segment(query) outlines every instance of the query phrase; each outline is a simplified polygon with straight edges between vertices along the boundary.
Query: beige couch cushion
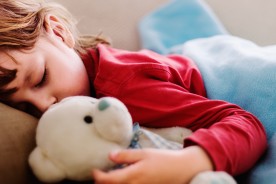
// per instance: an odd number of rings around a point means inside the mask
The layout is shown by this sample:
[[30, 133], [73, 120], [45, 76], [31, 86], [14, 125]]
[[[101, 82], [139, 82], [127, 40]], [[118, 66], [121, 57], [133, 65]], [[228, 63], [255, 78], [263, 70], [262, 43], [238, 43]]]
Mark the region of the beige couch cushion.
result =
[[119, 48], [131, 50], [138, 50], [140, 47], [138, 35], [137, 25], [141, 18], [143, 16], [157, 7], [169, 1], [170, 0], [83, 0], [79, 1], [73, 0], [56, 0], [54, 1], [65, 5], [75, 16], [79, 22], [78, 26], [81, 33], [86, 34], [96, 34], [101, 32], [105, 35], [111, 38], [113, 46]]
[[[79, 21], [79, 28], [82, 33], [97, 33], [101, 31], [112, 38], [114, 47], [132, 50], [140, 49], [140, 46], [138, 37], [137, 24], [142, 16], [159, 6], [172, 0], [168, 0], [105, 0], [83, 0], [79, 1], [73, 0], [54, 0], [65, 5], [69, 10], [75, 14]], [[248, 0], [231, 0], [227, 1], [217, 0], [203, 0], [209, 5], [226, 28], [231, 34], [245, 38], [262, 45], [276, 44], [276, 25], [274, 19], [276, 16], [276, 0], [256, 0], [252, 1]]]
[[27, 159], [28, 155], [35, 145], [34, 137], [35, 133], [35, 129], [37, 124], [37, 119], [25, 113], [19, 111], [0, 103], [0, 139], [0, 183], [7, 184], [20, 184], [29, 183], [30, 179], [30, 171], [28, 170]]

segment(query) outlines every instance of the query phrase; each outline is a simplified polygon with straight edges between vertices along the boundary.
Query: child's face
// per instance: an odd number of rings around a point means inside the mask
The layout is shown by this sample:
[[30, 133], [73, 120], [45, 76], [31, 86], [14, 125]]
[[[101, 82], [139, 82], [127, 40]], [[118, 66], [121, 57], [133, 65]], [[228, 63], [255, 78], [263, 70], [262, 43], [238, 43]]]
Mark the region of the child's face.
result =
[[[34, 107], [41, 112], [44, 112], [50, 105], [55, 103], [68, 96], [83, 95], [90, 96], [88, 77], [82, 61], [75, 51], [69, 46], [68, 46], [60, 36], [53, 34], [47, 34], [38, 40], [34, 48], [30, 50], [18, 51], [10, 51], [6, 54], [0, 51], [0, 66], [9, 69], [17, 69], [17, 75], [15, 80], [8, 84], [7, 89], [15, 87], [19, 89], [15, 93], [11, 95], [11, 100], [13, 105], [24, 110], [28, 106]], [[15, 63], [11, 57], [13, 57], [16, 61]]]

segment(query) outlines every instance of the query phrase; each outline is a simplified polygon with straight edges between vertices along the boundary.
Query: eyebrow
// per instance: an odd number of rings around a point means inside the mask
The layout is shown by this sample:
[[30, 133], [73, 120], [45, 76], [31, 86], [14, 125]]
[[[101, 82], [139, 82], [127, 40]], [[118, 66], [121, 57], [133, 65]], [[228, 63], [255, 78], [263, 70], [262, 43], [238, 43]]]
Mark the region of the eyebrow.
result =
[[16, 87], [8, 89], [4, 89], [6, 85], [7, 85], [16, 78], [17, 71], [16, 69], [12, 70], [4, 68], [0, 66], [0, 98], [5, 101], [9, 99], [6, 98], [8, 98], [17, 91], [18, 91], [18, 88]]
[[[10, 88], [6, 88], [5, 90], [5, 86], [6, 86], [15, 79], [16, 79], [17, 75], [17, 69], [8, 69], [0, 66], [0, 97], [1, 101], [6, 102], [7, 102], [9, 97], [13, 94], [19, 90], [19, 88], [18, 87]], [[8, 52], [4, 51], [2, 52], [7, 56], [16, 64], [18, 64], [18, 61], [11, 55]], [[28, 79], [29, 81], [29, 78]]]
[[0, 89], [0, 96], [2, 97], [0, 97], [2, 101], [8, 101], [9, 97], [17, 91], [18, 91], [18, 88], [12, 88], [10, 89]]
[[[16, 64], [18, 64], [18, 62], [13, 56], [6, 52], [3, 52]], [[30, 74], [29, 73], [26, 77], [25, 81], [30, 82], [31, 80], [32, 75]], [[12, 90], [17, 90], [11, 93], [15, 93], [18, 89], [19, 88], [16, 88]], [[15, 75], [14, 80], [16, 77]]]

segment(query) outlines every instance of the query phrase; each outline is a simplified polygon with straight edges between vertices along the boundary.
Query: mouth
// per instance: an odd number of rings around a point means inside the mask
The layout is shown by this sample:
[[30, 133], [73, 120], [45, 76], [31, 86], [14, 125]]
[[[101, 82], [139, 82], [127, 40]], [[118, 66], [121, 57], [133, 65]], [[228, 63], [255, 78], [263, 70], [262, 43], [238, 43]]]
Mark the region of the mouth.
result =
[[59, 103], [55, 103], [49, 106], [48, 108], [45, 112], [49, 110], [51, 110], [57, 107], [61, 102], [57, 102]]

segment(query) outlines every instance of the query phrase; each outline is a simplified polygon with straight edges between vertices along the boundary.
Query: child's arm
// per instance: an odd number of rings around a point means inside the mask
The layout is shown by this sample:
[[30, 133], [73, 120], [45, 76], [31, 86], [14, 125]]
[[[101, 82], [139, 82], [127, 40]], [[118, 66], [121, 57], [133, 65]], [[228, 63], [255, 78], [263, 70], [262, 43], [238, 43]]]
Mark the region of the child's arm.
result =
[[213, 170], [213, 166], [211, 161], [209, 157], [205, 151], [201, 148], [197, 146], [191, 146], [180, 151], [150, 149], [134, 150], [127, 150], [111, 154], [110, 159], [117, 163], [122, 163], [131, 164], [127, 167], [107, 172], [106, 173], [98, 170], [93, 172], [95, 180], [97, 184], [120, 184], [124, 183], [128, 184], [132, 184], [136, 183], [143, 184], [151, 183], [152, 184], [166, 184], [170, 183], [179, 184], [184, 184], [188, 183], [194, 176], [200, 172], [209, 170]]
[[189, 59], [182, 56], [163, 56], [149, 51], [133, 52], [123, 51], [110, 48], [99, 47], [101, 59], [100, 71], [94, 82], [94, 85], [98, 92], [98, 96], [113, 96], [119, 98], [128, 108], [133, 118], [134, 122], [138, 122], [141, 126], [158, 128], [163, 127], [181, 126], [191, 129], [194, 133], [185, 140], [185, 147], [197, 145], [206, 151], [211, 159], [215, 170], [220, 171], [225, 171], [232, 175], [237, 175], [247, 171], [252, 167], [264, 152], [267, 145], [265, 130], [261, 123], [255, 116], [235, 105], [224, 101], [216, 100], [210, 100], [206, 98], [204, 84], [199, 71]]

